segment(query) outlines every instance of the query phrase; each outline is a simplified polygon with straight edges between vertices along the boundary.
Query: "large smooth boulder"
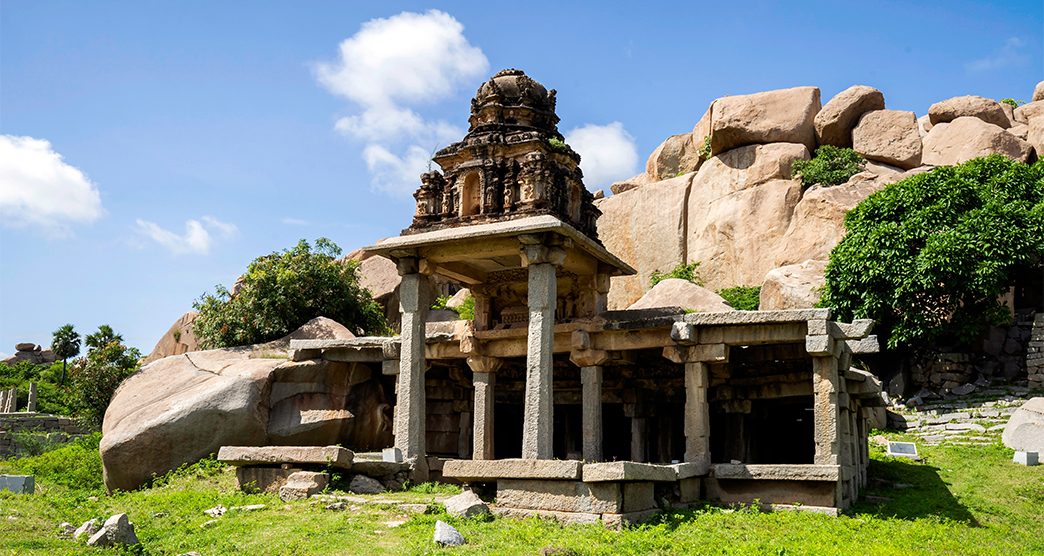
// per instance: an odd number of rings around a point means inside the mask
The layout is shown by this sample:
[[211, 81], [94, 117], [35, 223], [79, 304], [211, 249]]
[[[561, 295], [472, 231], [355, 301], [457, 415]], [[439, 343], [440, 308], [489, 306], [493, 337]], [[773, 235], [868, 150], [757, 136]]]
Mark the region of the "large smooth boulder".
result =
[[1036, 397], [1029, 400], [1012, 414], [1002, 433], [1002, 441], [1008, 447], [1018, 451], [1026, 451], [1044, 453], [1044, 397]]
[[[1017, 107], [1013, 113], [1015, 118], [1018, 123], [1008, 131], [1023, 139], [1033, 146], [1038, 158], [1044, 156], [1044, 101], [1037, 101]], [[1015, 129], [1024, 125], [1025, 129]]]
[[822, 287], [824, 286], [826, 261], [820, 260], [808, 260], [799, 264], [789, 265], [774, 269], [768, 272], [761, 287], [759, 303], [759, 310], [765, 310], [798, 309], [815, 307], [820, 300]]
[[646, 167], [646, 173], [654, 182], [675, 177], [679, 175], [696, 171], [699, 167], [702, 161], [693, 142], [693, 133], [684, 133], [669, 137], [657, 147], [647, 160]]
[[702, 165], [691, 184], [685, 217], [685, 262], [700, 262], [699, 274], [708, 288], [715, 290], [735, 286], [759, 284], [767, 272], [773, 268], [781, 239], [787, 230], [795, 208], [801, 197], [802, 186], [799, 180], [792, 179], [791, 166], [794, 161], [809, 158], [809, 152], [802, 144], [778, 143], [740, 147], [713, 157]]
[[801, 143], [811, 152], [816, 146], [814, 119], [821, 108], [820, 91], [817, 87], [797, 87], [745, 95], [723, 97], [714, 101], [711, 107], [711, 154], [715, 155], [744, 145], [774, 143]]
[[292, 363], [265, 343], [259, 346], [192, 352], [161, 359], [147, 365], [120, 385], [103, 419], [101, 450], [106, 488], [128, 490], [144, 485], [154, 475], [159, 475], [217, 452], [221, 446], [304, 445], [343, 445], [362, 450], [382, 448], [390, 442], [390, 403], [379, 378], [381, 369], [365, 364], [312, 360]]
[[1034, 150], [1031, 145], [998, 126], [974, 117], [960, 117], [950, 122], [936, 124], [923, 140], [924, 150], [921, 161], [925, 164], [937, 166], [958, 164], [971, 159], [992, 154], [1002, 154], [1016, 160], [1028, 161]]
[[931, 105], [928, 112], [931, 123], [935, 125], [952, 121], [962, 117], [973, 117], [1003, 128], [1008, 128], [1011, 124], [1000, 103], [994, 100], [979, 96], [968, 95], [951, 98]]
[[865, 158], [906, 169], [910, 169], [920, 165], [922, 156], [922, 143], [915, 114], [909, 111], [889, 110], [874, 110], [862, 115], [852, 133], [853, 149]]
[[1034, 89], [1032, 97], [1032, 102], [1035, 102], [1044, 100], [1044, 81], [1040, 81], [1042, 82], [1038, 82]]
[[676, 307], [703, 312], [717, 312], [734, 310], [721, 297], [712, 291], [687, 280], [670, 278], [663, 280], [658, 283], [636, 302], [627, 309], [644, 309], [668, 307]]
[[361, 260], [358, 270], [360, 285], [370, 291], [374, 299], [380, 301], [391, 295], [399, 285], [400, 279], [395, 263], [385, 257], [377, 256], [370, 256]]
[[198, 315], [197, 311], [189, 311], [177, 319], [158, 341], [148, 356], [143, 360], [142, 364], [147, 364], [162, 358], [199, 350], [199, 343], [193, 329], [193, 323]]
[[826, 259], [833, 248], [845, 234], [844, 217], [846, 213], [872, 194], [884, 188], [887, 184], [897, 180], [901, 173], [882, 169], [878, 173], [868, 170], [855, 175], [844, 184], [836, 186], [813, 186], [805, 190], [796, 206], [788, 227], [780, 241], [774, 262], [775, 267], [798, 263], [810, 259]]
[[885, 106], [883, 92], [871, 87], [862, 85], [855, 85], [839, 93], [824, 105], [814, 119], [814, 126], [818, 143], [844, 147], [852, 147], [852, 131], [863, 114], [876, 110], [883, 110]]
[[690, 174], [654, 183], [597, 201], [597, 206], [603, 212], [597, 223], [599, 236], [606, 248], [633, 266], [638, 272], [637, 276], [617, 277], [612, 280], [608, 300], [610, 309], [622, 309], [636, 301], [649, 287], [649, 280], [654, 271], [669, 271], [685, 260], [685, 222], [686, 202], [694, 175]]

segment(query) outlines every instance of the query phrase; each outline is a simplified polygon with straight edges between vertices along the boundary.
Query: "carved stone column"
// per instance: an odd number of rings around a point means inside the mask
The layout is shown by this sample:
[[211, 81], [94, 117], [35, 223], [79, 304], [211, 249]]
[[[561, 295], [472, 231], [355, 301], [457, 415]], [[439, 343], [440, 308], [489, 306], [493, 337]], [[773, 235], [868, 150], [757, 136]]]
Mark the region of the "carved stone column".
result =
[[529, 317], [522, 453], [524, 459], [548, 459], [552, 458], [553, 434], [553, 350], [555, 315], [557, 296], [557, 267], [564, 263], [565, 251], [560, 247], [544, 243], [543, 238], [532, 236], [520, 236], [522, 261], [524, 266], [528, 267], [528, 297]]
[[708, 469], [711, 463], [710, 440], [710, 416], [707, 392], [709, 385], [709, 362], [726, 362], [728, 358], [728, 346], [723, 344], [695, 344], [696, 335], [691, 326], [684, 323], [677, 323], [672, 331], [672, 337], [682, 345], [664, 347], [664, 356], [676, 363], [684, 364], [686, 396], [684, 430], [686, 440], [684, 457], [686, 462], [697, 463]]
[[400, 276], [401, 340], [399, 367], [397, 404], [395, 415], [395, 446], [401, 450], [404, 458], [416, 458], [415, 481], [419, 472], [426, 481], [425, 428], [426, 413], [425, 404], [425, 331], [426, 317], [430, 304], [425, 277], [419, 273], [419, 260], [414, 257], [405, 257], [398, 260], [397, 265]]
[[502, 364], [502, 360], [496, 358], [481, 356], [473, 356], [466, 359], [473, 372], [474, 399], [473, 404], [474, 421], [473, 426], [473, 459], [494, 459], [494, 397], [495, 373]]

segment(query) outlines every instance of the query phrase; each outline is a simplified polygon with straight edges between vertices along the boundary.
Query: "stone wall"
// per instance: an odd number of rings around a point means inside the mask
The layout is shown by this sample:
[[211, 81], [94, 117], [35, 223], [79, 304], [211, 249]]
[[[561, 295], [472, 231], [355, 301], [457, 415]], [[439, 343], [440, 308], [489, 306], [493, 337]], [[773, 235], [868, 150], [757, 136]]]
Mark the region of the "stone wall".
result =
[[7, 457], [16, 454], [19, 450], [17, 439], [20, 433], [28, 432], [46, 436], [45, 441], [50, 444], [63, 442], [79, 436], [85, 432], [76, 420], [69, 417], [26, 412], [0, 414], [0, 458]]
[[1044, 312], [1036, 315], [1033, 325], [1030, 332], [1030, 336], [1026, 351], [1026, 358], [1025, 363], [1026, 367], [1028, 384], [1030, 388], [1039, 389], [1044, 389]]

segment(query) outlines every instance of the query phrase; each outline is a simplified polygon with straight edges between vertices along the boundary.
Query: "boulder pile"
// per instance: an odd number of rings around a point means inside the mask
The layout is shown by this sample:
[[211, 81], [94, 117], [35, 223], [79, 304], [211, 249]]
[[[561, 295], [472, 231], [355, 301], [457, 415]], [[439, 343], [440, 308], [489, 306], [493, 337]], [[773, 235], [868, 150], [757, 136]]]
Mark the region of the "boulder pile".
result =
[[[920, 119], [913, 112], [887, 109], [883, 92], [863, 84], [850, 87], [822, 104], [818, 87], [801, 87], [719, 98], [711, 103], [691, 132], [669, 137], [649, 156], [644, 173], [610, 187], [614, 195], [596, 201], [603, 214], [598, 223], [599, 235], [607, 248], [635, 267], [639, 275], [614, 279], [609, 294], [609, 309], [629, 308], [650, 290], [653, 271], [666, 272], [681, 264], [700, 263], [700, 276], [711, 291], [737, 286], [763, 285], [761, 309], [808, 307], [816, 302], [828, 254], [844, 235], [843, 215], [865, 198], [889, 184], [940, 165], [952, 165], [995, 152], [1028, 163], [1044, 153], [1044, 81], [1035, 89], [1032, 102], [1016, 107], [979, 96], [960, 96], [933, 104]], [[809, 159], [820, 145], [852, 148], [866, 160], [864, 169], [839, 186], [805, 185], [790, 172], [793, 161]]]
[[0, 362], [11, 365], [17, 364], [22, 361], [27, 361], [35, 365], [50, 364], [56, 362], [56, 355], [49, 349], [42, 349], [41, 346], [31, 342], [20, 342], [15, 345], [15, 354], [1, 361]]

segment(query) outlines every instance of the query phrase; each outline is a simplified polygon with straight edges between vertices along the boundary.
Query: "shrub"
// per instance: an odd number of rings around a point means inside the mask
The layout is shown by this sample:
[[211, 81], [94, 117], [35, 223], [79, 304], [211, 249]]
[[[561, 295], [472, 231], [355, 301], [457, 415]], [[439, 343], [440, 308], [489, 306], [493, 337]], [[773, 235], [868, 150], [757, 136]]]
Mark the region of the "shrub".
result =
[[99, 450], [100, 433], [95, 433], [32, 457], [14, 459], [4, 462], [18, 471], [34, 475], [40, 480], [55, 483], [69, 488], [93, 491], [103, 490], [102, 477], [102, 467]]
[[739, 310], [757, 310], [759, 305], [761, 286], [737, 286], [735, 287], [722, 289], [717, 292], [732, 308]]
[[703, 139], [697, 151], [700, 157], [706, 160], [711, 157], [711, 135], [707, 134]]
[[341, 249], [328, 239], [321, 238], [315, 241], [315, 250], [306, 240], [301, 240], [294, 248], [258, 257], [251, 263], [242, 279], [241, 288], [234, 297], [225, 287], [219, 285], [215, 294], [204, 294], [193, 306], [200, 312], [192, 326], [203, 348], [227, 347], [260, 343], [280, 338], [314, 318], [324, 316], [342, 324], [358, 335], [383, 335], [389, 332], [382, 308], [372, 299], [370, 292], [359, 284], [358, 263], [354, 261], [338, 261]]
[[0, 362], [0, 389], [17, 388], [18, 394], [18, 408], [24, 408], [27, 401], [30, 383], [37, 383], [37, 412], [64, 415], [71, 415], [73, 405], [68, 388], [64, 388], [58, 385], [63, 372], [63, 362], [58, 362], [48, 365], [35, 365], [27, 361], [21, 361], [12, 365]]
[[822, 145], [816, 151], [815, 155], [812, 159], [795, 161], [792, 166], [792, 175], [796, 178], [800, 178], [805, 187], [817, 184], [825, 186], [831, 186], [843, 184], [854, 175], [862, 170], [866, 161], [852, 149], [835, 147], [830, 145]]
[[1002, 98], [998, 102], [1010, 105], [1013, 108], [1017, 108], [1025, 103], [1024, 101], [1016, 100], [1012, 98]]
[[1022, 272], [1038, 272], [1044, 252], [1044, 161], [1029, 165], [996, 154], [952, 167], [943, 167], [896, 182], [865, 200], [845, 216], [846, 235], [832, 251], [826, 273], [824, 304], [835, 309], [838, 319], [873, 318], [883, 325], [890, 349], [903, 348], [927, 341], [971, 342], [991, 324], [1006, 322], [1009, 313], [997, 300]]
[[460, 306], [456, 310], [460, 318], [464, 320], [474, 320], [475, 316], [474, 312], [475, 310], [475, 298], [469, 295], [465, 298]]
[[547, 141], [552, 150], [556, 152], [565, 153], [570, 151], [570, 148], [563, 140], [556, 137], [551, 137]]
[[658, 271], [654, 271], [651, 276], [651, 287], [666, 279], [679, 279], [686, 280], [701, 286], [703, 285], [703, 281], [699, 278], [698, 273], [699, 262], [687, 264], [680, 264], [670, 271], [666, 273]]

